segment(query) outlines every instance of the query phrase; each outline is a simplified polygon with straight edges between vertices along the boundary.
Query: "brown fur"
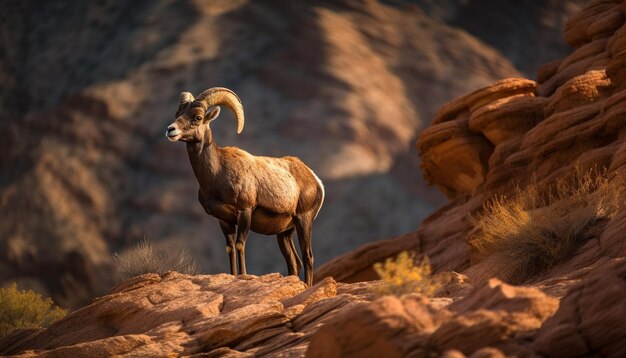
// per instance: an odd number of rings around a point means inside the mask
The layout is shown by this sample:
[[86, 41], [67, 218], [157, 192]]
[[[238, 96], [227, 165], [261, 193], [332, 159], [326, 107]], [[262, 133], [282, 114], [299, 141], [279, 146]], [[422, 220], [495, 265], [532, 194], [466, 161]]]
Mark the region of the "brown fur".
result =
[[[213, 140], [209, 123], [219, 115], [219, 107], [205, 114], [207, 109], [195, 102], [187, 103], [181, 102], [176, 120], [168, 129], [168, 134], [175, 129], [181, 133], [174, 140], [186, 141], [188, 153], [193, 170], [199, 184], [199, 200], [206, 212], [220, 220], [220, 226], [225, 236], [232, 274], [236, 274], [235, 261], [235, 253], [238, 257], [239, 274], [245, 274], [245, 243], [249, 230], [263, 234], [276, 235], [281, 251], [287, 262], [289, 274], [298, 275], [302, 264], [297, 254], [293, 241], [294, 231], [298, 233], [299, 244], [304, 258], [305, 278], [307, 284], [312, 285], [313, 267], [313, 257], [311, 243], [311, 226], [323, 202], [324, 192], [322, 183], [302, 161], [295, 157], [276, 158], [252, 155], [236, 147], [218, 147]], [[195, 118], [205, 118], [199, 122]]]

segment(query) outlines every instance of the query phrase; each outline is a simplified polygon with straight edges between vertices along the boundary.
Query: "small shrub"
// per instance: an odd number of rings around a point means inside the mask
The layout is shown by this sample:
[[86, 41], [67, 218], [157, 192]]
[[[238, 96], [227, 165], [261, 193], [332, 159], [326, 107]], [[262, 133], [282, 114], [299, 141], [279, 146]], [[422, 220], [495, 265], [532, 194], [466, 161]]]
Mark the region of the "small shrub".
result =
[[17, 289], [17, 285], [14, 283], [6, 288], [0, 288], [0, 337], [4, 336], [16, 329], [23, 328], [46, 327], [55, 321], [64, 317], [67, 313], [66, 311], [53, 305], [53, 301], [49, 298], [44, 299], [38, 294], [31, 290], [25, 291], [21, 291]]
[[485, 204], [483, 213], [473, 220], [479, 232], [470, 241], [470, 245], [485, 259], [489, 260], [494, 266], [495, 274], [504, 280], [516, 284], [521, 283], [572, 257], [581, 246], [590, 239], [598, 235], [597, 228], [603, 223], [614, 217], [624, 204], [624, 182], [618, 176], [609, 181], [604, 170], [600, 172], [595, 169], [587, 171], [577, 169], [573, 176], [559, 180], [551, 187], [531, 185], [523, 190], [517, 188], [515, 198], [497, 197]]
[[431, 270], [430, 264], [426, 258], [417, 261], [414, 254], [403, 251], [395, 258], [389, 258], [383, 263], [377, 263], [373, 265], [373, 268], [379, 276], [383, 282], [376, 290], [379, 295], [400, 295], [414, 293], [432, 294], [436, 288], [434, 281], [430, 278]]
[[137, 243], [136, 246], [129, 249], [119, 255], [115, 252], [114, 256], [119, 272], [123, 278], [128, 278], [149, 273], [163, 274], [169, 271], [176, 271], [180, 273], [193, 275], [198, 273], [198, 266], [190, 252], [186, 249], [178, 250], [170, 250], [156, 249], [148, 240], [144, 240]]

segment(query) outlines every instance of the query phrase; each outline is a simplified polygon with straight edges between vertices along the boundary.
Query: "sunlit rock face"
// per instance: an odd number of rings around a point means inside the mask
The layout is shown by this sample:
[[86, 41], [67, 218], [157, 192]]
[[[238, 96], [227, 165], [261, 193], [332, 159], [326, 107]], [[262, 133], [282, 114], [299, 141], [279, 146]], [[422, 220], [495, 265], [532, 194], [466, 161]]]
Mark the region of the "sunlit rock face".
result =
[[[183, 144], [168, 142], [163, 134], [174, 115], [180, 91], [199, 92], [214, 85], [232, 88], [243, 101], [246, 115], [245, 131], [237, 137], [232, 114], [226, 111], [212, 124], [217, 144], [238, 146], [258, 155], [299, 156], [319, 174], [326, 186], [326, 201], [314, 226], [314, 251], [317, 265], [364, 243], [414, 230], [425, 216], [444, 201], [443, 196], [425, 186], [419, 171], [419, 158], [412, 146], [420, 130], [427, 126], [438, 107], [451, 99], [504, 77], [520, 75], [512, 64], [495, 50], [465, 32], [432, 19], [415, 5], [384, 4], [374, 1], [311, 2], [185, 1], [82, 2], [68, 1], [40, 4], [18, 1], [3, 3], [2, 26], [11, 36], [2, 38], [0, 110], [5, 135], [0, 160], [0, 246], [0, 282], [14, 281], [52, 296], [62, 305], [76, 305], [104, 292], [113, 282], [112, 254], [146, 237], [158, 246], [190, 247], [205, 272], [227, 272], [224, 240], [216, 220], [207, 216], [197, 201], [197, 186]], [[255, 274], [287, 270], [274, 238], [253, 234], [248, 242], [248, 269]], [[462, 185], [467, 191], [483, 178], [482, 150], [471, 155]]]
[[[287, 16], [283, 27], [272, 27], [274, 18], [252, 23], [267, 5], [228, 2], [184, 7], [186, 14], [219, 19], [213, 26], [229, 24], [232, 38], [254, 42], [244, 35], [246, 26], [258, 26], [265, 31], [291, 32], [256, 49], [274, 56], [251, 83], [236, 76], [229, 78], [258, 109], [276, 110], [262, 122], [249, 121], [256, 136], [235, 138], [231, 116], [219, 121], [218, 135], [226, 141], [239, 140], [258, 151], [281, 151], [275, 143], [287, 143], [327, 179], [330, 208], [343, 200], [357, 204], [359, 223], [348, 232], [337, 211], [322, 215], [318, 231], [329, 230], [317, 246], [330, 251], [350, 242], [350, 235], [368, 229], [370, 221], [393, 233], [379, 217], [366, 215], [369, 200], [388, 212], [400, 202], [419, 204], [411, 193], [430, 198], [405, 179], [420, 165], [410, 153], [420, 153], [424, 178], [448, 196], [449, 202], [422, 221], [418, 230], [387, 240], [368, 243], [319, 267], [315, 286], [308, 288], [297, 278], [271, 274], [259, 276], [152, 274], [131, 278], [46, 329], [21, 329], [0, 340], [0, 355], [49, 356], [129, 355], [341, 357], [377, 354], [387, 357], [543, 356], [547, 357], [624, 356], [626, 273], [626, 206], [594, 224], [587, 241], [567, 259], [515, 286], [498, 279], [492, 262], [470, 250], [469, 240], [476, 235], [475, 216], [494, 195], [509, 195], [531, 183], [548, 185], [583, 168], [605, 168], [607, 179], [626, 178], [626, 121], [624, 115], [626, 93], [624, 23], [626, 7], [621, 1], [593, 0], [565, 25], [565, 40], [576, 49], [570, 56], [543, 65], [534, 81], [515, 76], [473, 88], [427, 115], [414, 97], [395, 97], [377, 87], [383, 84], [395, 88], [417, 86], [408, 73], [388, 82], [376, 78], [381, 72], [391, 76], [403, 57], [394, 52], [394, 36], [415, 30], [413, 21], [399, 28], [386, 28], [384, 40], [360, 25], [364, 19], [422, 14], [413, 8], [398, 9], [370, 2], [310, 6], [294, 3], [278, 11], [299, 15], [328, 32], [315, 43], [335, 62], [309, 78], [299, 66], [283, 67], [294, 57], [306, 62], [308, 53], [290, 36], [317, 36], [310, 26], [290, 28]], [[108, 283], [106, 267], [109, 249], [127, 244], [117, 234], [139, 235], [147, 227], [171, 242], [184, 233], [192, 238], [208, 219], [188, 198], [196, 194], [182, 148], [175, 152], [165, 143], [150, 145], [163, 131], [154, 129], [145, 114], [169, 109], [169, 94], [157, 91], [135, 103], [136, 88], [186, 71], [185, 56], [208, 55], [213, 65], [234, 69], [212, 52], [234, 44], [212, 42], [196, 50], [154, 52], [163, 66], [142, 65], [129, 82], [90, 84], [52, 109], [9, 118], [11, 151], [0, 163], [12, 175], [1, 179], [3, 214], [12, 220], [0, 227], [11, 273], [33, 287], [51, 277], [58, 294], [70, 292], [84, 299]], [[419, 294], [382, 297], [372, 264], [408, 250], [429, 256], [438, 286], [431, 299]], [[374, 134], [360, 122], [350, 124], [349, 118], [376, 118], [383, 113], [362, 103], [380, 97], [409, 109], [380, 107], [399, 116], [400, 120], [382, 124]], [[339, 59], [357, 53], [389, 60], [386, 73], [375, 57], [367, 64], [348, 66]], [[403, 121], [410, 117], [435, 119], [420, 135], [407, 135], [400, 128], [420, 128], [422, 122]], [[340, 48], [343, 33], [354, 47], [362, 37], [379, 40], [350, 52]], [[354, 79], [373, 68], [378, 69], [364, 88]], [[199, 249], [219, 240], [206, 240], [204, 232], [191, 242]], [[270, 244], [255, 252], [264, 260], [274, 260]], [[405, 152], [393, 146], [406, 140], [418, 147]], [[291, 50], [286, 55], [270, 46], [277, 40]], [[161, 8], [145, 5], [146, 11], [158, 20]], [[159, 43], [159, 35], [141, 37], [148, 44]], [[308, 102], [310, 94], [324, 95], [324, 101]], [[221, 257], [212, 248], [201, 251], [208, 257]], [[283, 96], [293, 99], [293, 107], [282, 107]], [[357, 154], [365, 161], [340, 164]], [[317, 138], [315, 151], [309, 152], [308, 139]], [[332, 121], [309, 114], [336, 114]], [[359, 88], [363, 97], [349, 95], [349, 88]], [[45, 234], [49, 241], [35, 241], [34, 233]], [[340, 35], [328, 30], [330, 25], [344, 29]], [[302, 126], [282, 126], [293, 118]], [[307, 86], [297, 86], [296, 73]], [[299, 115], [283, 120], [284, 112]], [[38, 141], [24, 133], [39, 133]], [[27, 153], [23, 161], [14, 153]], [[85, 229], [80, 241], [74, 236]]]
[[[626, 79], [624, 72], [626, 45], [624, 34], [625, 6], [620, 2], [592, 1], [566, 23], [564, 38], [575, 49], [569, 56], [548, 63], [539, 69], [536, 80], [520, 78], [503, 79], [448, 102], [440, 107], [430, 126], [421, 132], [416, 142], [424, 178], [445, 194], [451, 201], [422, 222], [418, 230], [392, 239], [374, 242], [335, 259], [318, 269], [318, 279], [329, 276], [348, 282], [377, 278], [370, 265], [407, 249], [428, 255], [436, 272], [458, 271], [482, 282], [494, 274], [488, 262], [483, 262], [471, 249], [468, 243], [476, 231], [474, 218], [483, 210], [483, 206], [496, 196], [514, 197], [516, 190], [530, 184], [550, 186], [559, 178], [564, 178], [580, 170], [606, 170], [606, 177], [617, 182], [626, 177], [626, 122], [624, 118]], [[573, 272], [592, 272], [590, 268], [608, 258], [622, 257], [626, 251], [622, 231], [626, 224], [624, 207], [598, 225], [589, 241], [575, 253], [573, 257], [536, 278], [536, 282], [550, 278], [554, 279], [552, 291], [562, 293], [576, 281], [568, 276]]]
[[[593, 230], [586, 232], [586, 241], [565, 260], [524, 281], [525, 287], [509, 286], [494, 278], [499, 270], [489, 258], [472, 251], [471, 240], [477, 236], [476, 218], [494, 196], [512, 197], [530, 184], [548, 186], [581, 170], [599, 170], [619, 187], [626, 176], [626, 95], [624, 23], [626, 6], [620, 1], [591, 1], [565, 25], [565, 40], [576, 49], [571, 55], [549, 63], [539, 69], [536, 80], [516, 78], [504, 79], [447, 103], [440, 108], [431, 125], [419, 135], [417, 142], [424, 177], [450, 198], [449, 203], [424, 220], [417, 231], [390, 239], [367, 244], [324, 265], [317, 272], [317, 280], [330, 276], [345, 282], [376, 280], [372, 265], [408, 249], [428, 256], [435, 272], [450, 278], [449, 284], [465, 287], [469, 281], [475, 289], [444, 309], [444, 323], [434, 328], [432, 322], [440, 317], [441, 311], [424, 315], [427, 309], [405, 299], [374, 302], [354, 315], [343, 314], [312, 337], [308, 352], [313, 356], [340, 356], [367, 351], [386, 352], [391, 356], [428, 356], [437, 354], [449, 357], [478, 356], [527, 356], [570, 357], [593, 355], [620, 356], [624, 354], [624, 304], [619, 299], [626, 291], [626, 246], [623, 239], [626, 220], [623, 192], [616, 191], [618, 210], [593, 225]], [[342, 334], [355, 326], [367, 327], [355, 334]], [[420, 313], [409, 317], [408, 311]], [[457, 316], [447, 316], [452, 310]]]
[[[544, 355], [554, 357], [587, 355], [597, 351], [610, 356], [623, 353], [624, 331], [619, 329], [624, 323], [624, 308], [618, 300], [626, 293], [624, 282], [626, 260], [610, 260], [597, 267], [593, 275], [573, 286], [561, 299], [545, 292], [545, 288], [513, 286], [496, 279], [475, 286], [457, 274], [440, 288], [433, 299], [416, 293], [400, 296], [378, 296], [379, 281], [344, 284], [328, 278], [309, 288], [294, 276], [284, 277], [278, 274], [233, 276], [225, 274], [188, 276], [172, 272], [162, 275], [150, 274], [134, 277], [113, 288], [110, 292], [45, 329], [27, 329], [15, 331], [0, 340], [0, 355], [18, 354], [22, 357], [77, 356], [214, 356], [251, 357], [255, 356], [324, 357], [360, 356], [377, 353], [392, 357], [443, 355], [461, 357], [481, 354], [495, 357]], [[460, 278], [466, 289], [454, 293]]]

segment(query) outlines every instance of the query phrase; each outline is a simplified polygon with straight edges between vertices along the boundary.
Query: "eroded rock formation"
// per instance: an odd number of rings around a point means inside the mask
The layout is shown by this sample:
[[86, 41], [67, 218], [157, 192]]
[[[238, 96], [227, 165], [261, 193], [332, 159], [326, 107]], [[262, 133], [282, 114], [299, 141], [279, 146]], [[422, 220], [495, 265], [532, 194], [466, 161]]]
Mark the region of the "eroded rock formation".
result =
[[[433, 20], [414, 5], [392, 5], [374, 1], [194, 1], [61, 1], [38, 3], [8, 0], [1, 3], [0, 22], [3, 33], [11, 33], [0, 40], [0, 77], [0, 115], [3, 125], [3, 154], [0, 159], [0, 282], [15, 282], [52, 297], [63, 306], [76, 306], [105, 291], [115, 282], [111, 274], [112, 254], [146, 237], [157, 245], [190, 247], [205, 272], [226, 272], [223, 237], [216, 220], [208, 218], [197, 201], [197, 187], [183, 145], [168, 143], [163, 134], [176, 109], [180, 91], [198, 92], [214, 85], [233, 88], [243, 100], [247, 119], [244, 133], [237, 137], [228, 112], [212, 125], [219, 145], [237, 145], [257, 155], [298, 155], [322, 176], [327, 188], [326, 202], [313, 230], [317, 264], [372, 240], [409, 231], [442, 201], [420, 182], [417, 153], [411, 147], [417, 133], [444, 101], [503, 77], [519, 75], [507, 59], [469, 34]], [[250, 271], [258, 274], [286, 269], [274, 239], [255, 234], [248, 242]]]
[[[228, 356], [233, 357], [269, 356], [298, 357], [344, 357], [370, 355], [393, 357], [469, 356], [478, 357], [526, 356], [573, 357], [590, 354], [620, 357], [624, 352], [624, 306], [622, 298], [626, 293], [626, 259], [612, 259], [597, 267], [595, 274], [573, 286], [561, 300], [539, 288], [510, 286], [494, 278], [459, 296], [428, 298], [417, 294], [379, 297], [373, 293], [379, 282], [344, 284], [329, 278], [308, 289], [294, 277], [282, 277], [278, 274], [236, 277], [227, 274], [191, 276], [170, 272], [161, 277], [153, 274], [136, 277], [116, 287], [109, 293], [44, 330], [20, 330], [0, 340], [0, 354], [28, 357], [79, 356], [157, 356], [171, 354], [202, 357]], [[454, 282], [441, 287], [441, 292], [450, 292]]]
[[[544, 356], [548, 357], [623, 356], [626, 339], [624, 334], [626, 283], [626, 207], [598, 227], [594, 237], [583, 245], [573, 257], [526, 282], [527, 286], [513, 286], [492, 277], [488, 263], [476, 257], [467, 242], [475, 227], [468, 214], [479, 212], [487, 199], [533, 182], [549, 183], [580, 168], [605, 167], [609, 176], [626, 176], [626, 48], [625, 2], [594, 0], [566, 24], [565, 39], [577, 50], [566, 58], [546, 64], [539, 72], [536, 81], [519, 78], [504, 79], [441, 106], [430, 128], [422, 132], [417, 142], [425, 177], [449, 197], [451, 201], [425, 220], [416, 232], [388, 240], [371, 243], [330, 262], [317, 272], [317, 285], [307, 289], [296, 277], [208, 275], [190, 276], [174, 273], [138, 276], [114, 288], [109, 293], [44, 330], [20, 330], [0, 340], [0, 354], [20, 354], [24, 356], [160, 355], [173, 354], [197, 356], [289, 356], [338, 357], [363, 355], [431, 357], [465, 357]], [[442, 285], [432, 299], [417, 295], [379, 297], [373, 293], [378, 285], [371, 265], [407, 249], [428, 255]]]
[[[455, 271], [486, 278], [485, 269], [471, 252], [468, 240], [475, 226], [469, 216], [482, 210], [483, 204], [498, 194], [512, 194], [517, 186], [522, 188], [532, 182], [546, 185], [581, 168], [606, 168], [608, 177], [626, 176], [626, 119], [624, 115], [626, 92], [626, 79], [623, 68], [626, 63], [625, 18], [626, 5], [618, 1], [592, 1], [566, 23], [565, 40], [576, 49], [571, 55], [543, 66], [538, 72], [536, 81], [520, 78], [504, 79], [443, 105], [435, 116], [432, 125], [421, 133], [417, 142], [425, 178], [449, 197], [449, 203], [424, 220], [416, 232], [388, 240], [375, 242], [335, 259], [318, 270], [318, 278], [330, 276], [349, 282], [364, 279], [375, 279], [370, 265], [405, 250], [413, 250], [428, 255], [436, 272]], [[623, 209], [602, 227], [595, 240], [590, 241], [570, 260], [552, 269], [536, 281], [552, 278], [589, 267], [607, 257], [621, 257], [626, 255], [626, 247], [622, 231], [626, 225], [626, 211]]]
[[[448, 196], [450, 202], [425, 220], [416, 232], [392, 239], [369, 244], [336, 259], [318, 270], [318, 279], [329, 276], [348, 282], [376, 278], [370, 265], [405, 250], [412, 250], [428, 255], [436, 272], [455, 271], [466, 274], [479, 288], [462, 300], [450, 305], [447, 310], [463, 309], [465, 313], [448, 319], [432, 333], [432, 327], [411, 335], [418, 343], [411, 347], [391, 343], [386, 334], [400, 328], [388, 327], [375, 335], [385, 342], [372, 341], [371, 346], [347, 341], [349, 337], [341, 334], [341, 322], [329, 324], [312, 338], [312, 342], [329, 340], [333, 349], [325, 351], [317, 344], [311, 344], [309, 351], [337, 356], [371, 349], [379, 351], [392, 344], [397, 355], [425, 356], [433, 351], [448, 357], [477, 356], [528, 356], [569, 357], [589, 355], [622, 356], [626, 342], [622, 327], [626, 324], [622, 297], [626, 291], [624, 231], [626, 227], [626, 204], [615, 216], [599, 227], [593, 239], [587, 242], [569, 259], [528, 282], [533, 288], [507, 288], [485, 294], [498, 283], [489, 277], [494, 274], [490, 263], [475, 256], [468, 243], [475, 226], [469, 216], [481, 211], [484, 203], [495, 195], [507, 195], [531, 183], [548, 184], [581, 168], [606, 168], [609, 178], [625, 178], [626, 171], [626, 78], [623, 74], [626, 63], [625, 20], [626, 6], [621, 1], [598, 1], [589, 2], [565, 27], [565, 40], [577, 49], [569, 56], [547, 64], [540, 69], [536, 81], [520, 78], [505, 79], [447, 103], [437, 113], [431, 126], [421, 133], [417, 142], [425, 178]], [[523, 306], [516, 306], [510, 298], [522, 292], [535, 298], [522, 298]], [[508, 297], [506, 305], [496, 308], [502, 295]], [[381, 308], [376, 312], [383, 323], [385, 309]], [[471, 311], [471, 306], [490, 308]]]
[[101, 297], [47, 329], [26, 337], [10, 336], [0, 343], [0, 354], [12, 354], [28, 349], [32, 355], [108, 356], [122, 354], [138, 356], [155, 356], [171, 354], [190, 354], [209, 352], [216, 356], [241, 352], [241, 356], [266, 355], [277, 351], [297, 353], [305, 351], [308, 338], [320, 324], [333, 316], [334, 312], [373, 297], [359, 285], [336, 284], [334, 280], [328, 279], [307, 290], [302, 282], [293, 276], [284, 278], [277, 274], [239, 277], [224, 274], [209, 276], [188, 276], [172, 272], [161, 276], [152, 274], [136, 277], [114, 288], [108, 295]]

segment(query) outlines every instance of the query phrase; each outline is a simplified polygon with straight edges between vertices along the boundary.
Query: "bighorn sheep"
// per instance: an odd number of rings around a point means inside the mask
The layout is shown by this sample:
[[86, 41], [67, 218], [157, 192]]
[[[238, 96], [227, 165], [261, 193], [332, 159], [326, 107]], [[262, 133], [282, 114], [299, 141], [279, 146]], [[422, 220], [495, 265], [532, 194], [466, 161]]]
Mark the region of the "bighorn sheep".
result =
[[175, 116], [175, 121], [167, 127], [166, 135], [169, 140], [186, 142], [187, 150], [193, 171], [199, 183], [199, 200], [207, 214], [216, 217], [226, 238], [226, 250], [229, 257], [231, 274], [237, 274], [235, 253], [236, 249], [239, 274], [246, 274], [245, 255], [245, 245], [249, 230], [266, 235], [276, 235], [281, 252], [287, 262], [289, 275], [299, 275], [302, 264], [294, 245], [293, 236], [296, 230], [304, 262], [305, 281], [310, 287], [313, 277], [313, 257], [311, 239], [312, 224], [322, 205], [324, 198], [324, 188], [320, 179], [297, 157], [284, 157], [280, 158], [256, 156], [236, 147], [220, 147], [215, 144], [210, 126], [220, 113], [220, 105], [229, 108], [235, 115], [238, 134], [242, 132], [244, 125], [244, 115], [242, 103], [234, 92], [226, 88], [214, 87], [204, 91], [195, 98], [188, 92], [181, 92], [179, 106]]

